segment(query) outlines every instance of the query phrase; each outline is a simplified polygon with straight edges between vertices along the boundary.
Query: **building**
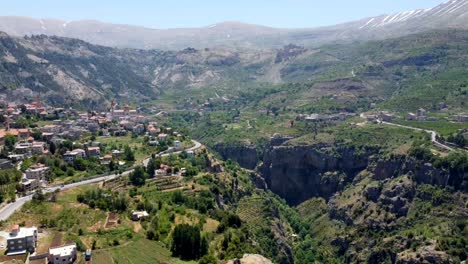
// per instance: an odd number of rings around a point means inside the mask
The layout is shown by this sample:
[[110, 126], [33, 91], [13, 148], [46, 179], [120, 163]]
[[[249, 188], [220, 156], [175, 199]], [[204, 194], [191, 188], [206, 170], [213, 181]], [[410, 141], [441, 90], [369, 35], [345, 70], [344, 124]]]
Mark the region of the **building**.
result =
[[113, 156], [110, 154], [105, 155], [104, 157], [100, 158], [100, 160], [101, 164], [106, 165], [110, 164], [111, 160], [112, 162]]
[[25, 142], [19, 142], [15, 145], [14, 149], [15, 153], [20, 154], [26, 154], [31, 152], [32, 144]]
[[427, 118], [426, 113], [427, 115], [427, 111], [425, 109], [421, 108], [419, 110], [418, 108], [417, 115], [417, 120], [421, 121], [425, 121]]
[[133, 211], [132, 214], [131, 219], [134, 221], [138, 221], [142, 219], [146, 218], [150, 215], [145, 211]]
[[179, 151], [177, 150], [182, 150], [183, 148], [182, 143], [179, 141], [177, 140], [173, 142], [173, 145], [175, 149], [175, 150]]
[[407, 120], [417, 120], [417, 115], [415, 113], [411, 113], [411, 112], [407, 114], [406, 119]]
[[168, 139], [168, 135], [163, 133], [162, 133], [158, 135], [158, 140], [161, 141], [166, 141]]
[[0, 170], [4, 170], [9, 169], [14, 167], [13, 164], [10, 160], [4, 159], [0, 159]]
[[100, 148], [98, 147], [88, 147], [86, 152], [88, 157], [92, 157], [99, 158], [100, 156]]
[[34, 179], [22, 178], [20, 185], [21, 185], [21, 189], [26, 193], [34, 191], [40, 187], [40, 182], [38, 179]]
[[78, 158], [85, 158], [86, 156], [85, 151], [81, 149], [75, 149], [72, 151], [67, 151], [63, 156], [64, 161], [68, 162], [72, 162]]
[[43, 142], [39, 142], [35, 141], [37, 142], [33, 142], [31, 146], [31, 151], [33, 155], [37, 155], [44, 154], [46, 144]]
[[379, 119], [383, 121], [387, 121], [388, 122], [393, 120], [396, 116], [396, 115], [387, 111], [381, 111], [379, 114]]
[[467, 114], [461, 113], [463, 114], [459, 114], [454, 116], [454, 120], [457, 122], [468, 122], [468, 114]]
[[119, 158], [121, 157], [122, 153], [121, 151], [117, 150], [112, 150], [112, 155], [113, 157], [118, 159]]
[[133, 132], [134, 133], [138, 135], [139, 135], [143, 134], [145, 129], [143, 124], [138, 124], [134, 126], [132, 130]]
[[61, 132], [61, 126], [57, 125], [47, 125], [43, 127], [42, 126], [41, 131], [44, 133], [49, 133], [56, 134]]
[[28, 252], [34, 252], [37, 246], [37, 228], [35, 227], [28, 228], [22, 227], [20, 229], [19, 225], [13, 225], [9, 234], [7, 238], [7, 255], [15, 255], [24, 254]]
[[74, 263], [77, 258], [77, 247], [75, 243], [71, 243], [63, 246], [49, 248], [48, 257], [48, 263], [55, 264], [65, 264]]
[[43, 164], [38, 163], [38, 164], [32, 166], [25, 171], [26, 178], [29, 179], [36, 179], [41, 180], [45, 179], [49, 172], [50, 172], [50, 168], [46, 166]]

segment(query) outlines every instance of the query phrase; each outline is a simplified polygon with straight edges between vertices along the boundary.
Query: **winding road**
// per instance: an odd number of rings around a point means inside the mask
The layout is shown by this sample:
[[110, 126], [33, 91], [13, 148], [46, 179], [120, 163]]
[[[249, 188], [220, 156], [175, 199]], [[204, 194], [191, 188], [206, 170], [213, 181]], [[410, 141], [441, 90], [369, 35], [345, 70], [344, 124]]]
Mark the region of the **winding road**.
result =
[[444, 144], [437, 141], [437, 132], [436, 132], [432, 130], [423, 129], [409, 126], [401, 125], [389, 122], [383, 121], [379, 122], [386, 125], [387, 125], [397, 126], [398, 127], [410, 129], [418, 131], [423, 131], [427, 133], [431, 134], [431, 140], [432, 144], [436, 146], [444, 149], [450, 151], [454, 151], [454, 149]]
[[[61, 185], [46, 187], [48, 188], [43, 189], [43, 193], [51, 193], [57, 190], [65, 190], [85, 185], [94, 184], [99, 182], [112, 180], [120, 177], [125, 176], [133, 172], [133, 169], [129, 169], [121, 174], [114, 174], [98, 177], [60, 186]], [[32, 200], [33, 194], [30, 194], [25, 196], [17, 198], [15, 201], [6, 205], [0, 209], [0, 221], [7, 220], [14, 212], [18, 210], [27, 202]], [[199, 141], [192, 140], [194, 146], [185, 150], [167, 153], [158, 154], [157, 156], [161, 157], [168, 156], [174, 154], [179, 154], [185, 151], [194, 151], [202, 147], [202, 145]], [[146, 167], [150, 159], [149, 157], [141, 162]]]

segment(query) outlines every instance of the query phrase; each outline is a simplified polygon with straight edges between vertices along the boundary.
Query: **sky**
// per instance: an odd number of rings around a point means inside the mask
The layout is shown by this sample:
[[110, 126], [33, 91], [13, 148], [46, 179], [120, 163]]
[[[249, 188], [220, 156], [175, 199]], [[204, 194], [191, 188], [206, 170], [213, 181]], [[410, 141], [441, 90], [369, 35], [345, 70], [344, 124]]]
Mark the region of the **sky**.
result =
[[284, 28], [293, 28], [312, 27], [335, 24], [372, 16], [416, 9], [433, 7], [445, 0], [76, 0], [0, 0], [0, 16], [25, 16], [37, 18], [53, 18], [67, 21], [89, 19], [121, 24], [139, 25], [154, 28], [202, 27], [225, 21], [235, 21]]

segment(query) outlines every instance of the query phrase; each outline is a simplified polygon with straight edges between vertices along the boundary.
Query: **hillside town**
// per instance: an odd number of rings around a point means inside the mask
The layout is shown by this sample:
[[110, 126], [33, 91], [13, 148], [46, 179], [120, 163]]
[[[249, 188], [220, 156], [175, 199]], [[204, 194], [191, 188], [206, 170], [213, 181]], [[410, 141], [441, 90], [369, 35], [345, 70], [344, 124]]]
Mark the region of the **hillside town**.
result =
[[[147, 115], [143, 114], [127, 105], [120, 107], [113, 101], [108, 112], [83, 112], [72, 109], [49, 107], [37, 99], [29, 103], [21, 104], [4, 102], [0, 104], [0, 115], [3, 126], [0, 130], [0, 178], [4, 178], [0, 192], [1, 208], [23, 197], [37, 197], [52, 191], [59, 191], [64, 185], [113, 174], [121, 175], [126, 171], [131, 171], [137, 163], [147, 166], [148, 158], [157, 154], [179, 153], [191, 146], [192, 142], [181, 134], [167, 127], [162, 127]], [[34, 226], [28, 227], [15, 224], [0, 235], [0, 247], [6, 250], [6, 256], [9, 260], [32, 252], [29, 258], [45, 260], [49, 263], [73, 263], [77, 258], [77, 244], [71, 243], [50, 247], [47, 254], [35, 255], [38, 244], [38, 235], [41, 229]], [[179, 177], [186, 174], [185, 168], [177, 169], [162, 163], [154, 172], [155, 177]], [[146, 211], [132, 213], [131, 219], [138, 221], [148, 216]], [[193, 150], [186, 150], [185, 154], [189, 157], [194, 155]], [[90, 251], [86, 251], [85, 258], [90, 258]], [[139, 147], [135, 146], [137, 142], [142, 142]], [[8, 217], [2, 215], [2, 220]]]

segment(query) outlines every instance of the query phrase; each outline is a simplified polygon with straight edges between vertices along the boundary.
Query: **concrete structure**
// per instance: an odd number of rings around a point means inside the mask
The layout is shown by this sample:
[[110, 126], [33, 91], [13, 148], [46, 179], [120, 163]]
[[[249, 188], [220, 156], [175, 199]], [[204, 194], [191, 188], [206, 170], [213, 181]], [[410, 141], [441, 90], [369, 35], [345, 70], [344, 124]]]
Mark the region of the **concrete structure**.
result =
[[65, 246], [55, 247], [49, 248], [48, 263], [55, 264], [65, 264], [74, 263], [77, 258], [77, 247], [75, 243], [71, 243], [73, 244], [63, 245]]
[[40, 182], [38, 179], [34, 179], [22, 178], [22, 179], [20, 184], [23, 191], [27, 193], [30, 192], [37, 190], [40, 186]]
[[24, 254], [27, 252], [34, 252], [37, 246], [37, 228], [35, 227], [28, 228], [22, 227], [21, 228], [17, 225], [13, 225], [9, 234], [7, 238], [7, 255], [15, 255]]
[[42, 180], [47, 176], [51, 169], [43, 164], [38, 163], [38, 164], [32, 166], [25, 171], [26, 178], [29, 179], [35, 179]]

